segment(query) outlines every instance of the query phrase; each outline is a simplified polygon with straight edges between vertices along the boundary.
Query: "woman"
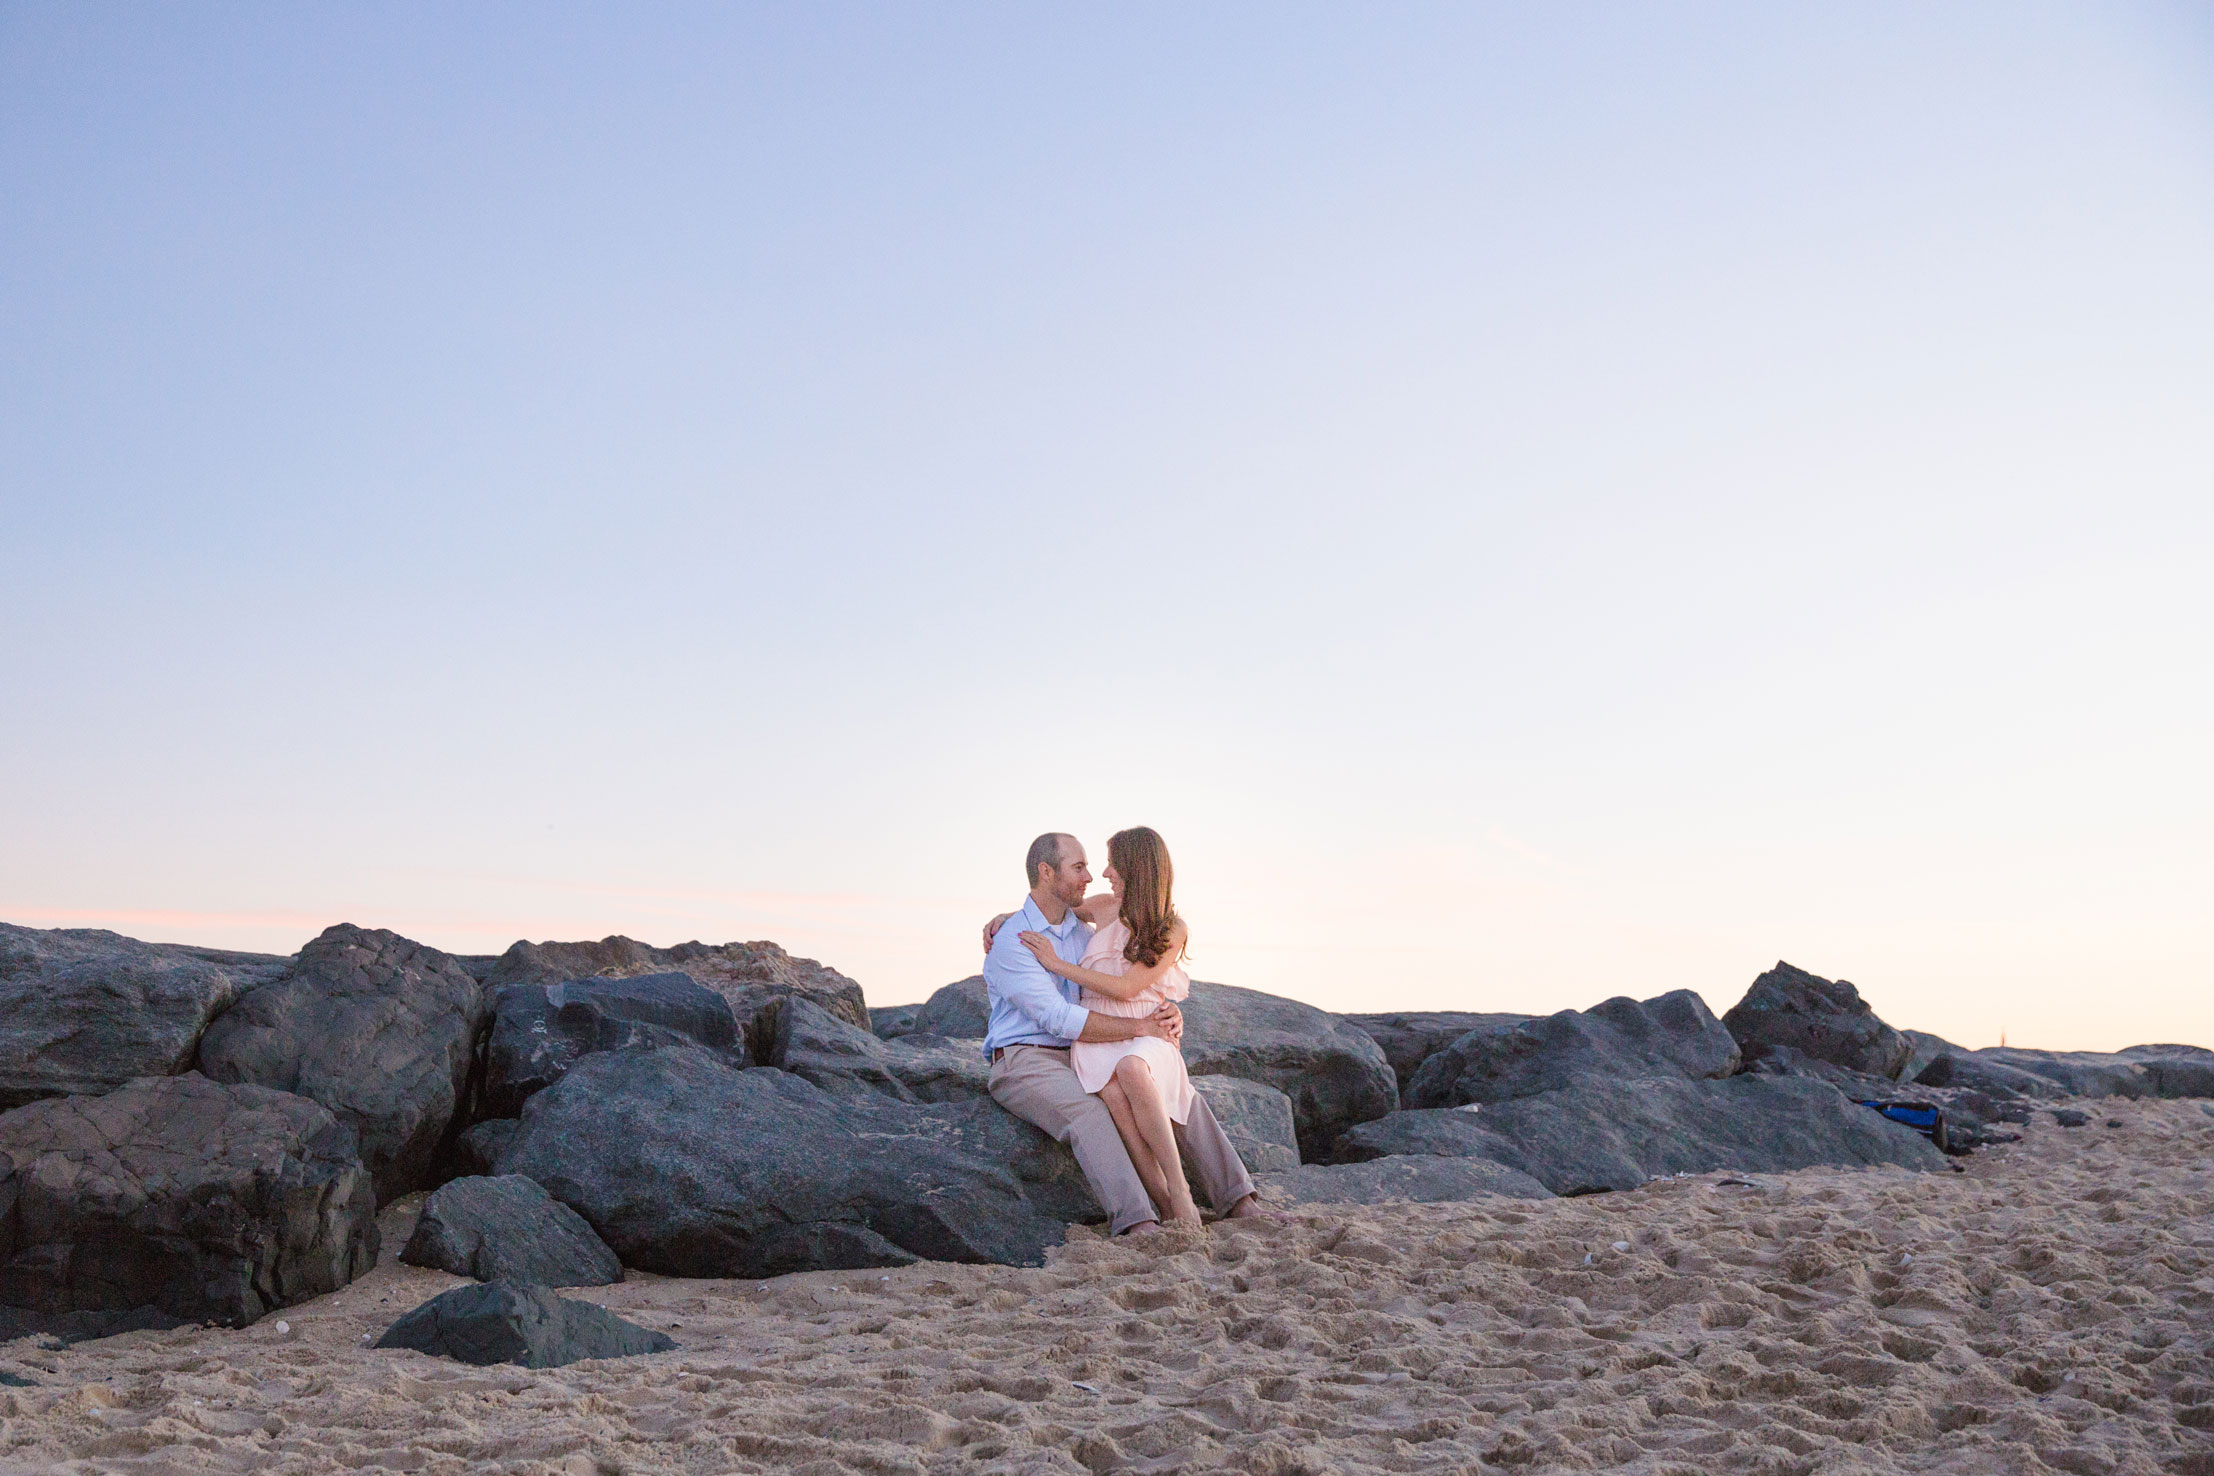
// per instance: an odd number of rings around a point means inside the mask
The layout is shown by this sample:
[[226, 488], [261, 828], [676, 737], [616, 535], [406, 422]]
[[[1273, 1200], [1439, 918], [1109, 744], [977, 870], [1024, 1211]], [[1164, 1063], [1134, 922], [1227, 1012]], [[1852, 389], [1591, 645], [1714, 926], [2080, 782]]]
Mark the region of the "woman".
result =
[[[1082, 986], [1079, 1003], [1088, 1009], [1126, 1018], [1150, 1016], [1163, 1002], [1184, 1000], [1190, 981], [1179, 965], [1188, 933], [1172, 902], [1173, 868], [1163, 840], [1148, 826], [1116, 833], [1109, 839], [1105, 877], [1112, 894], [1088, 899], [1077, 910], [1097, 928], [1080, 963], [1062, 961], [1045, 935], [1026, 931], [1020, 939], [1049, 971]], [[1195, 1094], [1179, 1048], [1171, 1042], [1151, 1036], [1113, 1043], [1074, 1043], [1069, 1061], [1085, 1091], [1099, 1095], [1109, 1110], [1144, 1185], [1170, 1221], [1198, 1225], [1200, 1215], [1186, 1180], [1173, 1125], [1188, 1122]]]

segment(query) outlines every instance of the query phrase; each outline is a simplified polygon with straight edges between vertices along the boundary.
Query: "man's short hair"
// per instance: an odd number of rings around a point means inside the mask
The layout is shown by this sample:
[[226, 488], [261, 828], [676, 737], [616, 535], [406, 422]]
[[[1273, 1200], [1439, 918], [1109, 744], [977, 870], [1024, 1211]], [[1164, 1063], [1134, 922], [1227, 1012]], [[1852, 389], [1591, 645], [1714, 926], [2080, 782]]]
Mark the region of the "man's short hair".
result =
[[1057, 868], [1062, 864], [1063, 849], [1062, 842], [1072, 840], [1072, 836], [1057, 831], [1039, 835], [1030, 845], [1026, 857], [1026, 887], [1035, 887], [1039, 882], [1038, 872], [1041, 865]]

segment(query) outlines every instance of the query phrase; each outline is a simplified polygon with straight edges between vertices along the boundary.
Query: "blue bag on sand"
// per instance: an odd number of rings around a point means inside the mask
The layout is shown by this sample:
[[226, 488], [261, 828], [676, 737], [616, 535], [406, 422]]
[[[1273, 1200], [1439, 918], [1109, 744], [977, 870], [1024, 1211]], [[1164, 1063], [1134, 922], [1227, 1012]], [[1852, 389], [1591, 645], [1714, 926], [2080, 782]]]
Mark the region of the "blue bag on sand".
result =
[[1942, 1150], [1949, 1150], [1943, 1113], [1939, 1107], [1925, 1102], [1898, 1100], [1868, 1099], [1859, 1104], [1874, 1109], [1890, 1120], [1912, 1127]]

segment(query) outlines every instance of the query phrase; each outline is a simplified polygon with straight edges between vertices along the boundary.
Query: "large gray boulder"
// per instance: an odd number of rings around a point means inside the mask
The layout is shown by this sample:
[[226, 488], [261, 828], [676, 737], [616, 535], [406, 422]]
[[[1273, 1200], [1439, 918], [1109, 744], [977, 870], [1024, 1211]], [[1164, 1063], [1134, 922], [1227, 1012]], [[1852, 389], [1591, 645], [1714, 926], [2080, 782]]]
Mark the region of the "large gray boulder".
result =
[[2214, 1096], [2214, 1054], [2193, 1046], [2158, 1045], [2133, 1047], [2119, 1053], [2061, 1052], [2005, 1047], [1943, 1053], [1915, 1076], [1918, 1085], [1970, 1088], [2003, 1100], [2010, 1098], [2051, 1099], [2063, 1097], [2172, 1098]]
[[1404, 1092], [1421, 1066], [1429, 1057], [1471, 1031], [1506, 1029], [1534, 1018], [1525, 1014], [1452, 1011], [1347, 1014], [1341, 1017], [1371, 1036], [1380, 1045], [1393, 1069], [1400, 1092]]
[[1294, 1111], [1289, 1096], [1266, 1084], [1218, 1074], [1193, 1077], [1194, 1088], [1205, 1100], [1247, 1169], [1254, 1174], [1287, 1170], [1300, 1166]]
[[290, 961], [281, 957], [143, 942], [99, 929], [43, 930], [0, 924], [0, 1111], [46, 1097], [109, 1092], [135, 1078], [178, 1074], [191, 1069], [201, 1033], [239, 994], [284, 972]]
[[986, 986], [982, 975], [975, 975], [941, 987], [916, 1009], [907, 1028], [907, 1033], [927, 1033], [953, 1038], [983, 1038], [988, 1034], [989, 1006]]
[[1642, 1002], [1616, 996], [1586, 1011], [1567, 1011], [1506, 1026], [1475, 1029], [1427, 1058], [1402, 1096], [1406, 1108], [1432, 1108], [1503, 1101], [1593, 1080], [1620, 1080], [1655, 1075], [1694, 1079], [1728, 1077], [1741, 1065], [1738, 1044], [1695, 993], [1679, 990]]
[[657, 1051], [601, 1053], [582, 1058], [559, 1083], [531, 1098], [499, 1167], [531, 1178], [581, 1214], [629, 1267], [685, 1276], [762, 1277], [794, 1271], [908, 1264], [917, 1258], [1038, 1265], [1069, 1219], [1098, 1215], [1067, 1151], [988, 1101], [914, 1107], [866, 1089], [834, 1096], [786, 1070], [734, 1070], [724, 1058], [693, 1047]]
[[1329, 1203], [1369, 1205], [1398, 1201], [1422, 1203], [1460, 1202], [1487, 1197], [1530, 1199], [1554, 1197], [1543, 1184], [1516, 1169], [1482, 1158], [1411, 1155], [1332, 1165], [1310, 1165], [1255, 1176], [1263, 1204], [1277, 1207]]
[[694, 1045], [738, 1057], [745, 1051], [738, 1023], [726, 999], [680, 971], [630, 977], [593, 977], [542, 984], [511, 984], [500, 989], [494, 1000], [494, 1021], [487, 1046], [480, 1116], [507, 1119], [518, 1115], [529, 1096], [558, 1080], [581, 1057], [596, 1051]]
[[590, 977], [632, 977], [680, 971], [727, 999], [756, 1061], [766, 1058], [759, 1036], [760, 1017], [770, 1004], [791, 996], [803, 997], [861, 1029], [869, 1029], [869, 1014], [859, 983], [814, 960], [794, 957], [776, 944], [763, 941], [709, 945], [694, 940], [663, 950], [620, 935], [593, 942], [517, 942], [483, 976], [493, 992], [517, 984], [549, 984]]
[[1319, 1160], [1344, 1128], [1386, 1114], [1397, 1105], [1397, 1083], [1383, 1050], [1370, 1036], [1340, 1017], [1296, 1001], [1223, 984], [1195, 982], [1182, 1006], [1186, 1029], [1181, 1048], [1192, 1075], [1229, 1075], [1275, 1087], [1291, 1100], [1302, 1159]]
[[2138, 1045], [2122, 1049], [2117, 1054], [2129, 1059], [2150, 1060], [2190, 1059], [2214, 1065], [2214, 1048], [2176, 1043]]
[[1914, 1076], [1916, 1086], [1971, 1090], [1983, 1093], [1997, 1100], [2057, 1098], [2071, 1094], [2067, 1088], [2053, 1079], [2000, 1060], [1986, 1058], [1984, 1052], [1965, 1050], [1941, 1053]]
[[200, 1044], [199, 1069], [215, 1081], [253, 1084], [300, 1094], [324, 1105], [354, 1129], [381, 1202], [429, 1184], [441, 1146], [465, 1105], [477, 1045], [491, 1017], [483, 987], [448, 955], [390, 932], [341, 924], [328, 929], [305, 947], [281, 977], [251, 990], [209, 1027]]
[[2117, 1054], [2126, 1059], [2142, 1063], [2147, 1069], [2150, 1095], [2166, 1099], [2214, 1097], [2214, 1049], [2180, 1044], [2149, 1044], [2126, 1048]]
[[404, 1315], [387, 1329], [375, 1347], [418, 1351], [475, 1365], [511, 1363], [531, 1368], [557, 1367], [582, 1360], [642, 1355], [673, 1350], [677, 1345], [667, 1335], [643, 1328], [591, 1303], [559, 1297], [543, 1286], [499, 1282], [453, 1288]]
[[327, 1109], [303, 1097], [250, 1085], [223, 1085], [191, 1073], [132, 1082], [108, 1094], [40, 1100], [0, 1116], [0, 1303], [66, 1321], [74, 1314], [154, 1308], [172, 1318], [244, 1326], [271, 1310], [336, 1290], [374, 1265], [378, 1246], [373, 1189], [350, 1129]]
[[[2083, 1097], [2153, 1098], [2168, 1095], [2208, 1095], [2204, 1090], [2189, 1091], [2194, 1073], [2203, 1073], [2206, 1061], [2179, 1055], [2167, 1058], [2131, 1053], [2063, 1052], [2000, 1047], [1974, 1052], [1979, 1061], [2014, 1067], [2057, 1083], [2067, 1095]], [[2171, 1084], [2184, 1089], [2165, 1093], [2161, 1087]]]
[[618, 1258], [573, 1209], [553, 1199], [538, 1183], [519, 1175], [456, 1178], [433, 1192], [426, 1201], [400, 1260], [484, 1281], [499, 1280], [554, 1287], [607, 1285], [624, 1279]]
[[1813, 1059], [1886, 1079], [1896, 1079], [1914, 1052], [1913, 1042], [1876, 1016], [1849, 981], [1825, 979], [1781, 961], [1757, 978], [1741, 1001], [1724, 1015], [1722, 1022], [1738, 1043], [1745, 1060], [1756, 1060], [1768, 1047], [1790, 1047]]
[[1411, 1155], [1481, 1158], [1522, 1170], [1560, 1196], [1632, 1188], [1658, 1176], [1724, 1169], [1773, 1172], [1821, 1166], [1888, 1165], [1927, 1170], [1943, 1166], [1943, 1156], [1918, 1133], [1850, 1100], [1835, 1088], [1811, 1077], [1746, 1074], [1719, 1080], [1666, 1076], [1635, 1080], [1586, 1079], [1568, 1087], [1472, 1108], [1406, 1110], [1348, 1130], [1339, 1151], [1353, 1160]]
[[963, 1101], [988, 1095], [989, 1066], [979, 1040], [953, 1040], [932, 1034], [914, 1033], [886, 1041], [834, 1017], [805, 1000], [793, 998], [776, 1005], [765, 1031], [768, 1043], [767, 1064], [795, 1073], [833, 1094], [863, 1089], [909, 1103]]

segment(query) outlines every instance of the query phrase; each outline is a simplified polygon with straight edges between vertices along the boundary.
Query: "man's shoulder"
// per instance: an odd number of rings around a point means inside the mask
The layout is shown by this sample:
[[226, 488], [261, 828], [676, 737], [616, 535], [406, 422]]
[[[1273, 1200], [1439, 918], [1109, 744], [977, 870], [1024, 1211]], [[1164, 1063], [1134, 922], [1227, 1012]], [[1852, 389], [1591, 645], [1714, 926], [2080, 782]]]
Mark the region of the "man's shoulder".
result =
[[1020, 933], [1036, 928], [1040, 922], [1027, 896], [1015, 908], [1011, 909], [1005, 922], [994, 936], [987, 958], [996, 959], [1010, 958], [1019, 955], [1022, 959], [1034, 961], [1026, 946], [1020, 942]]

